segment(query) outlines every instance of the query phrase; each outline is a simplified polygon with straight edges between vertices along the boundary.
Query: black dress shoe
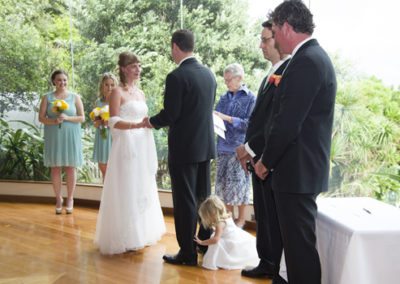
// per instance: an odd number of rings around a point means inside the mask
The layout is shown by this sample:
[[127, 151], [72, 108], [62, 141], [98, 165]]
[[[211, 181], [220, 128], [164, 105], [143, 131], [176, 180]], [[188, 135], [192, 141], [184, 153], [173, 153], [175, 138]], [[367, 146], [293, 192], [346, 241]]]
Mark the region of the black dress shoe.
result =
[[163, 260], [167, 263], [177, 265], [184, 265], [193, 266], [197, 266], [197, 257], [188, 258], [182, 257], [179, 253], [175, 255], [165, 255], [163, 256]]
[[274, 275], [274, 272], [269, 270], [264, 267], [259, 265], [259, 266], [252, 268], [246, 268], [241, 271], [241, 275], [246, 277], [255, 278], [268, 278], [272, 279]]

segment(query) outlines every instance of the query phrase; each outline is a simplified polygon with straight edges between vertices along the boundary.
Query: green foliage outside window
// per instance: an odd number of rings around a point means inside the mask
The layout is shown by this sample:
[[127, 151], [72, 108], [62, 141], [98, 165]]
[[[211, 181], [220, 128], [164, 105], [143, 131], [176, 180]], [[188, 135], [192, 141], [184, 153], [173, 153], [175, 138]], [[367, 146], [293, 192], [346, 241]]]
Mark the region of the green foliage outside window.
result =
[[[70, 74], [69, 88], [82, 96], [87, 118], [96, 99], [99, 78], [103, 72], [116, 71], [118, 53], [129, 49], [139, 55], [143, 68], [141, 86], [146, 96], [150, 114], [157, 113], [162, 107], [165, 77], [175, 66], [170, 57], [170, 39], [172, 32], [180, 27], [180, 1], [151, 0], [90, 0], [82, 1], [42, 0], [3, 0], [0, 10], [0, 114], [1, 119], [0, 148], [0, 178], [32, 179], [39, 180], [48, 179], [48, 169], [42, 166], [43, 144], [41, 130], [27, 123], [20, 129], [12, 129], [7, 120], [6, 113], [12, 110], [36, 109], [38, 99], [52, 88], [48, 78], [52, 70], [61, 67]], [[331, 155], [331, 171], [330, 190], [327, 195], [344, 196], [373, 196], [379, 199], [399, 201], [400, 126], [400, 90], [392, 87], [387, 87], [379, 79], [359, 76], [353, 72], [351, 64], [342, 60], [338, 55], [332, 55], [338, 78], [338, 92]], [[226, 89], [222, 77], [224, 66], [238, 61], [245, 67], [245, 81], [254, 93], [269, 67], [259, 50], [260, 21], [253, 23], [246, 13], [246, 0], [188, 0], [184, 2], [184, 27], [194, 31], [196, 38], [196, 57], [211, 68], [217, 77], [218, 87], [216, 100]], [[83, 125], [83, 137], [85, 166], [79, 169], [79, 182], [97, 182], [101, 180], [95, 164], [90, 161], [94, 137], [92, 124], [88, 120]], [[168, 188], [170, 184], [167, 165], [167, 129], [154, 131], [159, 161], [157, 180], [160, 188]], [[18, 168], [18, 173], [11, 173], [12, 168]], [[73, 51], [73, 65], [71, 60]]]

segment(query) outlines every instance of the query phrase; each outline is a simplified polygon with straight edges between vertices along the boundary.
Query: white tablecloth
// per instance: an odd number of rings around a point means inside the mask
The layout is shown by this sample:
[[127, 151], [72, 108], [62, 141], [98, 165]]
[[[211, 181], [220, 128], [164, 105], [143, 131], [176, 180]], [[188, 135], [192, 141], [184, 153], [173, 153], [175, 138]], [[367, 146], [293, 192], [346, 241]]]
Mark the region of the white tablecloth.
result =
[[318, 206], [317, 229], [317, 244], [321, 262], [323, 284], [383, 284], [400, 283], [400, 209], [371, 198], [319, 198], [317, 202]]

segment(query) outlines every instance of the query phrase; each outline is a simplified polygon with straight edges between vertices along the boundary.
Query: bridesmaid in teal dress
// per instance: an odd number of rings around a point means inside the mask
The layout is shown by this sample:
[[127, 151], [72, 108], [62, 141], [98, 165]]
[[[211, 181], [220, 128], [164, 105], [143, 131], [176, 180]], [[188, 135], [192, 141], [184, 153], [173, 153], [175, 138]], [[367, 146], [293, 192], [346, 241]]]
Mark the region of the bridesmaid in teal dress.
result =
[[[93, 155], [93, 161], [98, 163], [99, 168], [102, 174], [103, 180], [104, 180], [106, 172], [107, 167], [107, 163], [111, 146], [111, 135], [107, 123], [100, 120], [94, 120], [94, 126], [98, 129], [96, 129], [94, 146]], [[95, 103], [95, 107], [102, 107], [109, 104], [110, 96], [114, 87], [118, 85], [118, 82], [115, 76], [111, 73], [105, 73], [101, 78], [99, 88], [99, 97]], [[101, 128], [105, 126], [105, 138], [101, 133]]]
[[[71, 214], [73, 210], [73, 196], [76, 185], [76, 168], [82, 165], [83, 159], [82, 155], [81, 132], [81, 124], [85, 119], [83, 105], [80, 96], [68, 91], [68, 76], [66, 72], [62, 70], [55, 70], [51, 76], [51, 80], [56, 89], [42, 97], [39, 113], [39, 121], [44, 124], [44, 164], [51, 168], [51, 179], [56, 198], [56, 214], [61, 214], [62, 210], [63, 200], [61, 188], [62, 181], [61, 174], [63, 167], [66, 174], [67, 193], [66, 210], [66, 214]], [[55, 111], [53, 103], [57, 100], [63, 100], [68, 104], [68, 108], [61, 112]]]

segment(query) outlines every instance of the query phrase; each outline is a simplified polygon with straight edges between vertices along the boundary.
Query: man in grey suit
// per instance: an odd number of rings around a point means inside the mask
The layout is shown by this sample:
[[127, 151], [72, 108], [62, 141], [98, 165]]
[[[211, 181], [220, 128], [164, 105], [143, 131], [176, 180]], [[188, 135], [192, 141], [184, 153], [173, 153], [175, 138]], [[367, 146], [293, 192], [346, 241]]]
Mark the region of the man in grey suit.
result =
[[[174, 62], [178, 64], [177, 68], [167, 75], [165, 86], [164, 107], [158, 114], [147, 120], [148, 125], [157, 129], [169, 126], [168, 139], [168, 162], [171, 179], [176, 237], [181, 250], [175, 255], [163, 255], [164, 262], [174, 264], [197, 265], [197, 255], [196, 244], [193, 240], [196, 233], [197, 224], [199, 219], [197, 211], [201, 201], [210, 195], [211, 191], [210, 170], [210, 160], [215, 157], [215, 147], [213, 121], [212, 115], [216, 90], [216, 82], [215, 77], [211, 70], [199, 63], [193, 55], [194, 45], [194, 34], [188, 30], [179, 30], [173, 33], [171, 43], [171, 51]], [[198, 234], [199, 239], [208, 239], [211, 232], [201, 225]]]
[[270, 130], [265, 135], [265, 145], [262, 156], [255, 166], [256, 173], [262, 179], [270, 179], [273, 198], [277, 216], [275, 232], [279, 234], [282, 241], [282, 247], [284, 251], [289, 283], [310, 284], [321, 284], [321, 270], [318, 252], [316, 248], [316, 222], [317, 208], [316, 199], [318, 194], [328, 189], [328, 184], [330, 164], [330, 150], [336, 91], [337, 86], [335, 72], [329, 57], [316, 40], [311, 37], [314, 29], [313, 16], [304, 3], [298, 0], [289, 0], [280, 4], [269, 16], [273, 23], [272, 28], [276, 44], [281, 52], [290, 53], [292, 57], [281, 79], [275, 95], [273, 107], [273, 120]]

